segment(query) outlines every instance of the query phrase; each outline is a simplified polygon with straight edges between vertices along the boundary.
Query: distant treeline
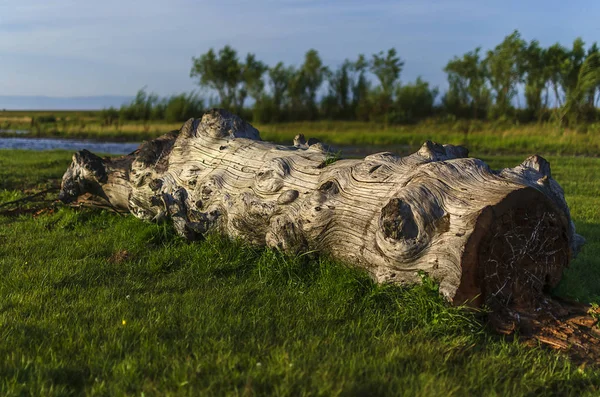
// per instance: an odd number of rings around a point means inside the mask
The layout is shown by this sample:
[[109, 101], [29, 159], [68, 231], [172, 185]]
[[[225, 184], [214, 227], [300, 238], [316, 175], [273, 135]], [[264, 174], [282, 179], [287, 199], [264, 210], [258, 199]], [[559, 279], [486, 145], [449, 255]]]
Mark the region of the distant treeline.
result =
[[161, 99], [156, 94], [148, 94], [144, 89], [140, 89], [134, 99], [129, 105], [123, 105], [120, 109], [110, 108], [102, 110], [102, 117], [105, 124], [110, 125], [119, 121], [142, 120], [146, 121], [151, 120], [164, 120], [170, 122], [184, 121], [188, 119], [202, 114], [205, 108], [204, 100], [195, 93], [185, 93]]
[[118, 110], [105, 109], [105, 120], [153, 120], [181, 121], [200, 114], [206, 105], [224, 107], [256, 122], [281, 122], [325, 119], [372, 121], [387, 123], [413, 123], [428, 118], [495, 120], [511, 122], [554, 121], [566, 126], [600, 120], [598, 105], [600, 86], [600, 51], [596, 43], [587, 48], [581, 38], [575, 39], [570, 49], [557, 43], [544, 49], [535, 39], [527, 43], [515, 30], [493, 49], [483, 52], [480, 47], [448, 62], [444, 69], [447, 74], [449, 88], [440, 98], [438, 88], [419, 78], [409, 83], [402, 83], [400, 78], [404, 63], [394, 48], [374, 54], [369, 58], [361, 54], [354, 60], [347, 60], [334, 71], [324, 65], [317, 51], [311, 48], [305, 55], [304, 63], [298, 67], [285, 65], [281, 62], [271, 67], [256, 59], [255, 54], [248, 54], [242, 61], [235, 50], [229, 46], [194, 57], [190, 77], [196, 79], [201, 87], [209, 89], [218, 96], [208, 103], [196, 94], [183, 94], [163, 99], [141, 90], [134, 101]]

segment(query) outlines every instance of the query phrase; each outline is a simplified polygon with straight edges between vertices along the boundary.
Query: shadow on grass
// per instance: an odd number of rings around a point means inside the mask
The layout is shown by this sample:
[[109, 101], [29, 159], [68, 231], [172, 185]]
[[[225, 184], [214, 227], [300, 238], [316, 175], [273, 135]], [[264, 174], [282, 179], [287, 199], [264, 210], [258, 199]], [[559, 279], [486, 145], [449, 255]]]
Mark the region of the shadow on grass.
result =
[[560, 297], [577, 300], [585, 303], [596, 302], [600, 302], [600, 224], [587, 222], [576, 222], [576, 232], [586, 238], [586, 243], [576, 258], [572, 262], [569, 268], [564, 271], [563, 278], [553, 292]]

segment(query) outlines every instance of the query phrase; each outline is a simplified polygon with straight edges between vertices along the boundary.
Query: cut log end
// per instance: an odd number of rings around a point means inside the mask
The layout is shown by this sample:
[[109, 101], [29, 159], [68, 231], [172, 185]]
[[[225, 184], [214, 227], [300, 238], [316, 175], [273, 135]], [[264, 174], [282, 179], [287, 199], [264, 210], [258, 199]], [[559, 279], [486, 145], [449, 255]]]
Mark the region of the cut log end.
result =
[[527, 310], [541, 307], [541, 301], [560, 281], [563, 271], [569, 264], [570, 252], [566, 235], [566, 226], [559, 218], [558, 213], [547, 204], [536, 202], [535, 206], [516, 206], [506, 210], [491, 227], [480, 246], [479, 259], [485, 303], [494, 311], [498, 305], [520, 310]]
[[517, 310], [532, 310], [539, 308], [547, 295], [558, 283], [571, 258], [568, 233], [568, 220], [557, 210], [556, 206], [540, 192], [532, 188], [525, 188], [511, 193], [496, 205], [487, 207], [482, 211], [463, 257], [463, 277], [454, 299], [455, 303], [471, 302], [477, 305], [484, 304], [494, 311], [506, 308]]

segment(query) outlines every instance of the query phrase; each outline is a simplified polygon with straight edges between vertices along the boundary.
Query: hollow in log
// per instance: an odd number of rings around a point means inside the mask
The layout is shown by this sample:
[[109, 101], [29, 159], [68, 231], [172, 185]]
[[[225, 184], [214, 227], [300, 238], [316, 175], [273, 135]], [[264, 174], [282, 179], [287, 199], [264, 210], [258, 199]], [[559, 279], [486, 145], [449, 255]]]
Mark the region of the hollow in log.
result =
[[418, 283], [423, 272], [439, 282], [441, 292], [452, 302], [517, 307], [535, 305], [545, 291], [557, 284], [563, 271], [584, 241], [576, 233], [562, 189], [552, 177], [549, 163], [540, 156], [532, 156], [516, 167], [494, 171], [480, 159], [470, 158], [464, 147], [425, 142], [416, 153], [402, 158], [386, 151], [359, 159], [335, 159], [323, 144], [297, 136], [291, 147], [261, 141], [258, 131], [240, 118], [225, 111], [216, 109], [208, 112], [200, 119], [191, 119], [180, 129], [143, 144], [133, 153], [119, 158], [101, 158], [85, 150], [76, 153], [63, 178], [60, 199], [68, 203], [86, 194], [104, 205], [149, 221], [171, 220], [178, 233], [193, 240], [212, 230], [231, 237], [289, 252], [318, 251], [365, 269], [378, 281], [405, 284]]

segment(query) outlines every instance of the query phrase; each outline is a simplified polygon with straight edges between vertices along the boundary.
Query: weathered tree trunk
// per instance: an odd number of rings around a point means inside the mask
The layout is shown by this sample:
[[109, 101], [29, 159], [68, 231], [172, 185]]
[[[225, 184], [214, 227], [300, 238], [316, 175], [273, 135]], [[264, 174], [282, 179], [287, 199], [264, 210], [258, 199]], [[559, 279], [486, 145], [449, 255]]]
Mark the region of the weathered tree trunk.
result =
[[127, 211], [144, 220], [171, 218], [177, 231], [191, 240], [212, 229], [257, 244], [294, 252], [316, 250], [364, 268], [379, 282], [414, 283], [420, 280], [419, 272], [424, 272], [439, 282], [441, 292], [454, 303], [487, 303], [493, 306], [529, 306], [536, 303], [544, 290], [555, 285], [583, 241], [575, 232], [561, 187], [552, 179], [548, 162], [538, 156], [531, 156], [516, 168], [492, 171], [483, 161], [467, 157], [467, 150], [461, 147], [427, 142], [415, 153], [405, 158], [382, 152], [359, 160], [334, 160], [324, 146], [298, 136], [291, 148], [261, 141], [257, 130], [236, 116], [221, 110], [211, 110], [199, 120], [188, 120], [181, 129], [145, 143], [132, 154], [114, 159], [102, 159], [87, 151], [77, 152], [63, 179], [60, 198], [67, 203], [87, 192], [104, 200], [117, 210]]

